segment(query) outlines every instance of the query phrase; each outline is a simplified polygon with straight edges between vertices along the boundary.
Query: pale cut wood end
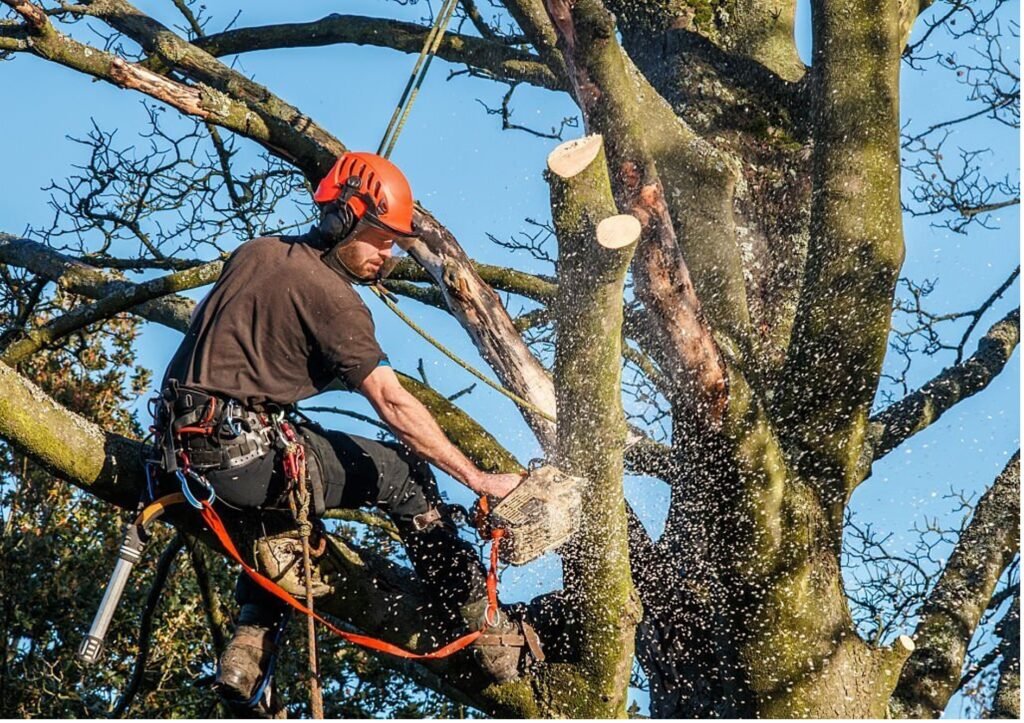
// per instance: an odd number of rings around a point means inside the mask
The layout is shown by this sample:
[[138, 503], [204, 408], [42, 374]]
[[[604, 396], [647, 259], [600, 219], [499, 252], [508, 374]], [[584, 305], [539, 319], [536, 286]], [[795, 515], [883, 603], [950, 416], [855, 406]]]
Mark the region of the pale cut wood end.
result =
[[599, 134], [593, 134], [586, 137], [565, 142], [556, 147], [548, 156], [547, 164], [550, 171], [561, 178], [571, 178], [577, 175], [587, 168], [594, 160], [603, 147], [603, 137]]
[[604, 218], [598, 225], [596, 231], [598, 243], [603, 247], [612, 250], [622, 249], [636, 242], [640, 237], [642, 228], [638, 219], [628, 213]]

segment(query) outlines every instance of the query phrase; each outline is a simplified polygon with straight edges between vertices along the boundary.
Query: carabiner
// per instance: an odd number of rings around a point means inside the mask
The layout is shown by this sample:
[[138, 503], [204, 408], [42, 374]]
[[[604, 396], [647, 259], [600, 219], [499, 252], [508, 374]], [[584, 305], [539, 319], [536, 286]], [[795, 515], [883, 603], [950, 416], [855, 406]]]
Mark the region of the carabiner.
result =
[[[216, 493], [214, 488], [203, 478], [190, 470], [186, 474], [179, 469], [176, 474], [181, 484], [182, 493], [185, 497], [187, 502], [196, 509], [202, 509], [204, 504], [211, 505], [216, 501]], [[188, 482], [188, 477], [197, 482], [205, 487], [209, 494], [208, 498], [205, 502], [201, 502], [193, 495]]]

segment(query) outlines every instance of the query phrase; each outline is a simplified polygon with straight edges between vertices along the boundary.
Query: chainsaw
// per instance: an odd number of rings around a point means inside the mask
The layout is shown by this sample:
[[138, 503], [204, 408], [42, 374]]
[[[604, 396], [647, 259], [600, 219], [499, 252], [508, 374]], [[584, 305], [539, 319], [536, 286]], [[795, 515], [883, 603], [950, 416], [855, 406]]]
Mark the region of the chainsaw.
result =
[[473, 520], [482, 539], [490, 539], [493, 530], [500, 529], [503, 533], [498, 555], [503, 562], [517, 566], [525, 564], [565, 544], [579, 529], [582, 507], [582, 490], [584, 479], [566, 474], [552, 465], [541, 465], [530, 469], [525, 478], [513, 491], [496, 503], [487, 497], [481, 497], [474, 506]]

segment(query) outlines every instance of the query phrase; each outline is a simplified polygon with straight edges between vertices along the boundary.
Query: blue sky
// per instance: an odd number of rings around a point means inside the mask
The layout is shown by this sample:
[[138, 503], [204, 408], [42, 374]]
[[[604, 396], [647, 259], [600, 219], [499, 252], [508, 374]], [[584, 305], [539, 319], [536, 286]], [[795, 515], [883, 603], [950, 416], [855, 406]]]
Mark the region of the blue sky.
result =
[[[499, 118], [488, 115], [477, 99], [497, 107], [505, 86], [465, 77], [446, 80], [452, 66], [436, 60], [392, 158], [408, 173], [418, 199], [451, 229], [472, 258], [543, 273], [550, 268], [519, 253], [513, 257], [487, 240], [487, 232], [504, 239], [528, 228], [523, 219], [549, 220], [548, 189], [542, 177], [546, 156], [557, 142], [517, 132], [501, 132]], [[92, 118], [103, 129], [117, 129], [122, 143], [129, 143], [146, 118], [137, 96], [29, 56], [0, 64], [0, 84], [7, 98], [22, 99], [6, 107], [1, 119], [6, 173], [0, 175], [0, 230], [14, 233], [48, 225], [52, 215], [41, 188], [86, 160], [83, 149], [65, 137], [86, 134]], [[852, 506], [859, 517], [895, 534], [894, 545], [911, 544], [913, 524], [935, 516], [951, 520], [952, 503], [942, 497], [950, 486], [981, 492], [1019, 446], [1019, 353], [1008, 367], [987, 391], [963, 403], [877, 464], [872, 477], [854, 495]], [[239, 57], [239, 67], [313, 117], [352, 149], [375, 149], [411, 68], [414, 57], [379, 48], [343, 46], [258, 52]], [[967, 236], [931, 227], [932, 219], [905, 219], [907, 258], [902, 274], [916, 280], [939, 279], [930, 306], [936, 313], [976, 308], [1019, 262], [1019, 212], [1013, 207], [998, 215], [998, 231], [972, 230]], [[379, 338], [397, 368], [413, 373], [421, 356], [432, 384], [451, 394], [474, 380], [417, 339], [370, 295], [365, 295], [375, 315]], [[965, 109], [966, 89], [947, 71], [915, 72], [904, 67], [901, 86], [903, 119], [918, 128], [951, 117]], [[241, 24], [310, 20], [333, 12], [396, 16], [419, 22], [426, 13], [424, 3], [406, 6], [364, 0], [359, 2], [245, 3]], [[480, 385], [459, 403], [524, 462], [541, 451], [510, 402]], [[990, 176], [1019, 175], [1019, 143], [1016, 131], [980, 119], [957, 129], [948, 147], [993, 148], [985, 162]], [[546, 130], [577, 111], [565, 95], [520, 86], [513, 102], [515, 121]], [[481, 368], [486, 368], [457, 322], [444, 313], [406, 301], [401, 305], [461, 356]], [[551, 588], [559, 575], [556, 561], [548, 559], [521, 569], [509, 569], [502, 578], [505, 598], [528, 598]], [[628, 497], [653, 533], [660, 531], [668, 494], [663, 483], [632, 477], [626, 483]], [[141, 361], [159, 376], [181, 337], [174, 332], [148, 324], [140, 341]], [[915, 361], [910, 386], [917, 387], [953, 361], [949, 354]], [[978, 335], [1020, 301], [1018, 284], [984, 318], [967, 350], [973, 351]], [[809, 63], [809, 18], [805, 1], [798, 8], [797, 37], [802, 56]], [[359, 397], [334, 393], [315, 401], [370, 412]], [[168, 22], [178, 22], [170, 3], [138, 2], [141, 8]], [[448, 479], [442, 486], [454, 502], [470, 503], [469, 492]], [[373, 436], [372, 428], [333, 416], [323, 422]], [[1016, 39], [1006, 37], [1007, 56], [1018, 57]], [[1017, 2], [1009, 4], [1004, 17], [1017, 18]], [[936, 50], [949, 51], [945, 38], [936, 36]], [[219, 23], [234, 14], [217, 6]]]

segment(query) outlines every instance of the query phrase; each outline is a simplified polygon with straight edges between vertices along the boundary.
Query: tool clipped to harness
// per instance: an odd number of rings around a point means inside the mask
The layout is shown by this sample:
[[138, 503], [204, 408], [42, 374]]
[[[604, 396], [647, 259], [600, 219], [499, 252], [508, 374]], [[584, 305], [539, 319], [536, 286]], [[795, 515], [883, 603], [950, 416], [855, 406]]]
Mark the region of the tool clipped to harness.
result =
[[159, 517], [168, 506], [182, 502], [185, 498], [181, 493], [175, 493], [161, 498], [143, 508], [135, 520], [127, 525], [122, 543], [119, 549], [117, 562], [89, 631], [78, 649], [78, 656], [85, 664], [92, 664], [98, 661], [101, 656], [107, 631], [134, 566], [139, 562], [150, 535], [149, 528], [153, 521]]
[[485, 496], [474, 505], [474, 520], [481, 537], [490, 539], [493, 530], [503, 530], [503, 537], [500, 555], [502, 562], [514, 565], [523, 565], [566, 543], [579, 529], [582, 507], [582, 487], [584, 479], [566, 474], [552, 465], [532, 466], [525, 478], [512, 492], [495, 504], [491, 504]]

